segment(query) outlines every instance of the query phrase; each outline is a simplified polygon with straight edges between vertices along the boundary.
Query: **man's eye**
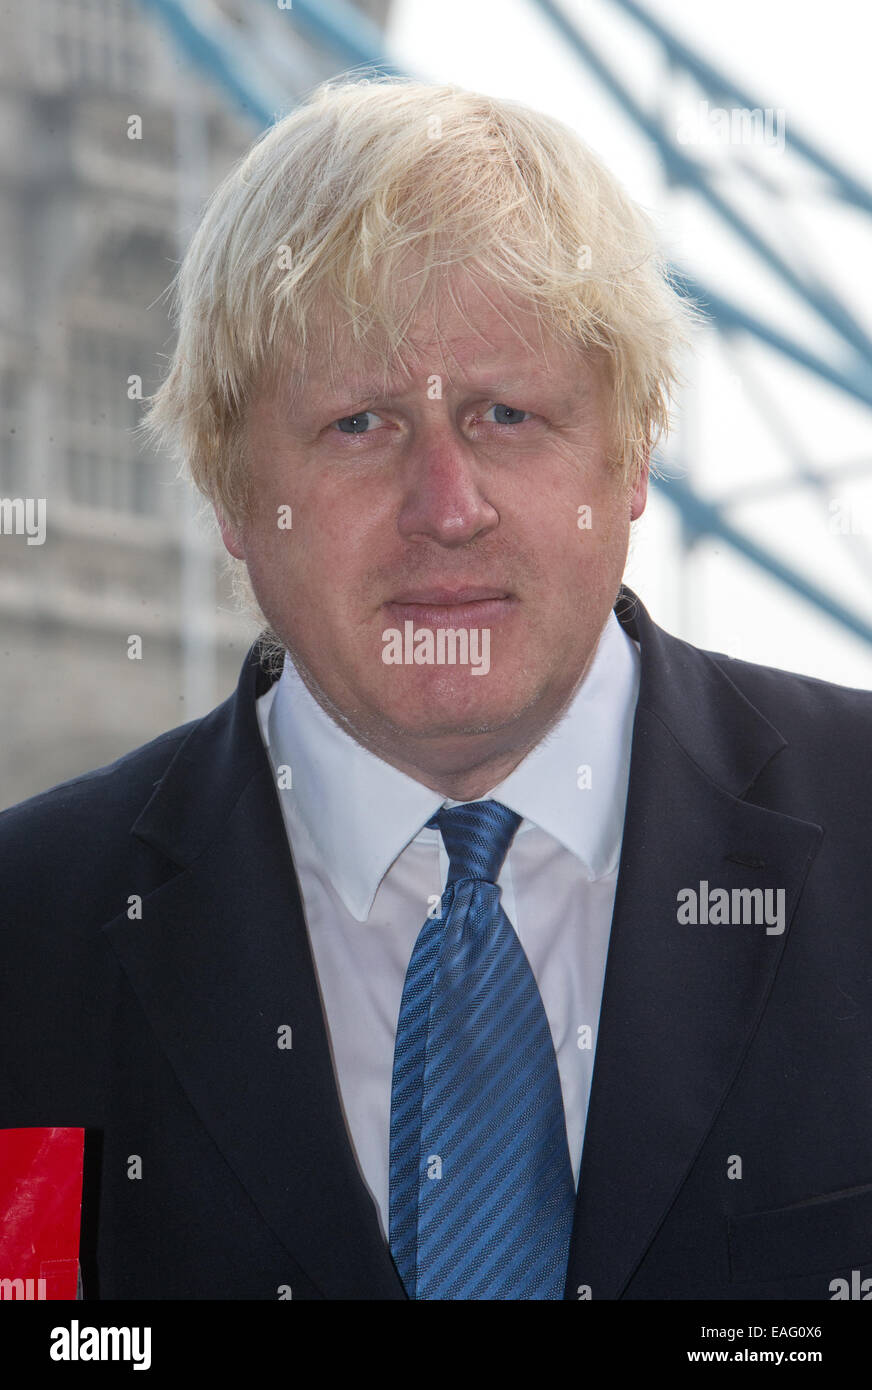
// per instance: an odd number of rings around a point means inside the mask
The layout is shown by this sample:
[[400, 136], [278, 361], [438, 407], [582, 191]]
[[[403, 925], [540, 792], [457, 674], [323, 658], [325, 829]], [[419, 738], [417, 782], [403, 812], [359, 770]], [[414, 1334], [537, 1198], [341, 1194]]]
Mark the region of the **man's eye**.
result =
[[339, 431], [348, 434], [360, 434], [370, 432], [366, 422], [370, 418], [377, 420], [381, 419], [372, 411], [365, 410], [340, 418], [332, 423]]
[[491, 410], [496, 412], [494, 422], [501, 424], [518, 424], [523, 423], [522, 416], [529, 416], [529, 412], [501, 403], [497, 403], [489, 408], [482, 418], [486, 419]]

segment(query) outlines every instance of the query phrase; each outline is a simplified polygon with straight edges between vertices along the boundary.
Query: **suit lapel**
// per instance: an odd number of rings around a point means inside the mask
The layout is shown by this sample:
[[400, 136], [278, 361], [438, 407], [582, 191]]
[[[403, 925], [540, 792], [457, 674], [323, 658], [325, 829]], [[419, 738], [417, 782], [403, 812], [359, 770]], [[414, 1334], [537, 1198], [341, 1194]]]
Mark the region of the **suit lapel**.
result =
[[[627, 808], [566, 1289], [567, 1298], [579, 1298], [579, 1286], [588, 1286], [593, 1299], [618, 1298], [655, 1236], [730, 1088], [766, 1003], [803, 884], [821, 836], [819, 827], [741, 800], [765, 764], [785, 746], [783, 738], [744, 697], [710, 657], [658, 630], [630, 592], [624, 590], [616, 611], [625, 628], [641, 643], [642, 677], [634, 730]], [[768, 935], [764, 925], [678, 925], [678, 891], [705, 883], [713, 888], [784, 888], [786, 931]]]
[[[194, 728], [134, 827], [133, 834], [169, 855], [182, 870], [143, 900], [142, 921], [131, 922], [124, 913], [104, 928], [191, 1103], [259, 1211], [326, 1299], [406, 1297], [379, 1231], [375, 1208], [360, 1176], [342, 1117], [298, 887], [271, 772], [256, 722], [255, 699], [268, 684], [250, 652], [236, 694]], [[290, 1047], [278, 1048], [279, 1028], [290, 1028]]]

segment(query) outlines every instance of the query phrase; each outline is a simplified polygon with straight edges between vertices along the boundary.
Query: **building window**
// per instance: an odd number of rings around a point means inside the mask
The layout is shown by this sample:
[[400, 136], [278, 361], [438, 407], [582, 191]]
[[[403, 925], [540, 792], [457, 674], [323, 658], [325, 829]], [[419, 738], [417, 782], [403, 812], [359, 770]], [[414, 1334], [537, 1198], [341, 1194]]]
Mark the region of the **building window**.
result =
[[0, 496], [13, 497], [27, 493], [24, 456], [26, 411], [23, 393], [24, 385], [21, 373], [11, 368], [0, 370], [0, 457]]
[[158, 507], [157, 463], [133, 431], [141, 418], [142, 401], [128, 397], [130, 377], [143, 375], [143, 364], [148, 364], [153, 353], [141, 343], [90, 326], [72, 326], [69, 335], [64, 420], [65, 443], [68, 462], [67, 479], [69, 500], [80, 506], [131, 514], [156, 515]]
[[86, 87], [114, 91], [129, 91], [141, 82], [144, 29], [141, 18], [129, 0], [42, 0], [31, 8], [32, 25], [30, 32], [34, 81], [42, 87]]

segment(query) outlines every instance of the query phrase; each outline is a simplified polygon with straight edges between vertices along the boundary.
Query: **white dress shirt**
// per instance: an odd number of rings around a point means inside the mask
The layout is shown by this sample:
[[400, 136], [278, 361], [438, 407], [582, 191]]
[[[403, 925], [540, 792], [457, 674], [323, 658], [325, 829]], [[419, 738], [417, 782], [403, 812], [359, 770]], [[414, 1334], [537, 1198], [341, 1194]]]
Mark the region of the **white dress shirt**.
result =
[[[291, 786], [278, 792], [300, 887], [343, 1114], [362, 1177], [377, 1206], [383, 1235], [388, 1233], [390, 1103], [395, 1035], [406, 971], [417, 936], [447, 880], [448, 860], [440, 833], [425, 824], [440, 807], [457, 805], [362, 748], [322, 710], [286, 656], [282, 675], [256, 703], [261, 733], [279, 784], [290, 776]], [[537, 982], [551, 1030], [559, 1070], [573, 1173], [578, 1179], [624, 821], [632, 731], [639, 686], [639, 650], [611, 612], [585, 679], [558, 724], [487, 797], [500, 801], [522, 817], [498, 880], [504, 909], [517, 932]]]

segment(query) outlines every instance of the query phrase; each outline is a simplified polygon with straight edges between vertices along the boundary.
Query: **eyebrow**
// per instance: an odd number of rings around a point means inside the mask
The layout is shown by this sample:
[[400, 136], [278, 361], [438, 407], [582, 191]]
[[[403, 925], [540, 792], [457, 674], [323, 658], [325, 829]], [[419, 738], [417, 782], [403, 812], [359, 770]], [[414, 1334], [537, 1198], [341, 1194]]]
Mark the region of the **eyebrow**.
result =
[[[350, 400], [361, 400], [381, 397], [387, 399], [412, 392], [416, 389], [425, 390], [430, 377], [434, 375], [446, 376], [442, 373], [428, 372], [418, 381], [406, 381], [399, 383], [373, 379], [359, 382], [350, 382], [347, 388], [341, 386], [331, 391], [325, 403], [341, 405]], [[472, 394], [476, 393], [496, 398], [500, 392], [513, 393], [534, 392], [538, 394], [553, 394], [555, 389], [553, 380], [545, 378], [536, 382], [506, 379], [501, 382], [492, 380], [463, 387]], [[574, 390], [581, 394], [589, 394], [589, 383], [580, 380]]]
[[[340, 419], [339, 412], [364, 409], [364, 403], [393, 400], [396, 396], [414, 394], [415, 390], [425, 391], [429, 377], [435, 374], [450, 378], [449, 373], [424, 373], [419, 377], [400, 377], [386, 382], [383, 376], [368, 375], [357, 379], [351, 371], [346, 384], [341, 381], [339, 372], [334, 371], [311, 382], [301, 374], [296, 381], [292, 400], [288, 401], [295, 418], [301, 421], [327, 414]], [[523, 380], [524, 364], [506, 364], [511, 374], [497, 382], [498, 364], [493, 364], [477, 384], [462, 387], [465, 391], [524, 408], [524, 397], [529, 396], [547, 402], [548, 412], [565, 419], [588, 401], [593, 383], [581, 369], [567, 392], [563, 382], [558, 389], [553, 377], [546, 373], [534, 379]], [[329, 393], [314, 402], [306, 386]]]

